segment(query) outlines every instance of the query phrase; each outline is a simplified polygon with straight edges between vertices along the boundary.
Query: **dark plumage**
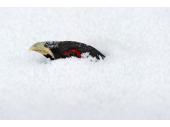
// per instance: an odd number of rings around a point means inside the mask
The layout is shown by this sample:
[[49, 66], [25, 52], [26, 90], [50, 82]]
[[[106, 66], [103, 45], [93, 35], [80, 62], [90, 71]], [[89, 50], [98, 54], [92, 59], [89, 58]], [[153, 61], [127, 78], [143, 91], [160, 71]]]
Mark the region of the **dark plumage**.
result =
[[106, 57], [103, 54], [93, 47], [85, 44], [83, 43], [72, 41], [49, 41], [45, 42], [39, 42], [33, 45], [30, 49], [34, 51], [36, 51], [40, 53], [46, 57], [51, 59], [52, 60], [58, 59], [61, 58], [65, 58], [73, 56], [80, 58], [81, 58], [83, 53], [90, 53], [88, 54], [97, 59], [103, 59]]

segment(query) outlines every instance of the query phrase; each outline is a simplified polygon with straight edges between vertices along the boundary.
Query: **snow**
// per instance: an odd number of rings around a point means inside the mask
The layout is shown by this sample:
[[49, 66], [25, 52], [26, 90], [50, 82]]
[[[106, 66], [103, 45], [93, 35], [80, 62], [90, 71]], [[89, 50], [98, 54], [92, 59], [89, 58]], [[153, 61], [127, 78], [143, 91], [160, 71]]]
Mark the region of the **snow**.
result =
[[[0, 119], [170, 119], [170, 40], [170, 8], [0, 8], [0, 45], [0, 100]], [[52, 41], [54, 40], [69, 40], [83, 42], [93, 46], [106, 55], [106, 59], [98, 62], [92, 62], [88, 59], [82, 59], [74, 58], [51, 61], [37, 53], [29, 51], [30, 46], [36, 42], [43, 41]]]

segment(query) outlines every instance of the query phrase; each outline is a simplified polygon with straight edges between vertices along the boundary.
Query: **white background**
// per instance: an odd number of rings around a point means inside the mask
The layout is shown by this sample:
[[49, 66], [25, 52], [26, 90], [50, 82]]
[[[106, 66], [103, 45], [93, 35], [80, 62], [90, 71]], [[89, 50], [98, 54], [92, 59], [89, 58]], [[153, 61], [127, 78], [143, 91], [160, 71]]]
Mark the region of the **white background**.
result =
[[[1, 5], [8, 6], [96, 6], [94, 5], [99, 6], [116, 6], [114, 5], [121, 6], [168, 6], [169, 3], [168, 3], [164, 1], [159, 2], [155, 1], [141, 1], [143, 2], [135, 1], [123, 1], [115, 2], [117, 1], [111, 2], [107, 2], [107, 5], [105, 1], [101, 2], [97, 1], [93, 1], [85, 2], [88, 4], [82, 3], [84, 2], [79, 3], [79, 1], [75, 1], [71, 3], [68, 4], [68, 1], [64, 2], [55, 1], [55, 5], [53, 0], [53, 3], [48, 1], [44, 2], [44, 1], [39, 2], [41, 1], [34, 2], [36, 1], [31, 1], [31, 5], [30, 3], [29, 5], [30, 1], [28, 2], [18, 1], [19, 2], [13, 1], [3, 1]], [[153, 125], [156, 126], [158, 126], [158, 124]], [[142, 124], [141, 122], [140, 125]], [[148, 125], [147, 123], [146, 125]], [[78, 3], [80, 4], [77, 4]], [[72, 5], [73, 4], [75, 5]]]

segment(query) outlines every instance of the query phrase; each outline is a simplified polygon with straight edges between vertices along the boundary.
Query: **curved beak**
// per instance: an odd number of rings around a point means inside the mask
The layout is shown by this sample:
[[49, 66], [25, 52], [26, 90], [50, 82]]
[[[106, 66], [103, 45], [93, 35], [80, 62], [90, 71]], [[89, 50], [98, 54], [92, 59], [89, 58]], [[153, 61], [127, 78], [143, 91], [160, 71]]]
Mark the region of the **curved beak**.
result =
[[40, 42], [36, 43], [35, 44], [31, 46], [29, 50], [32, 51], [37, 51], [41, 50], [45, 48], [44, 45], [46, 43]]
[[54, 57], [54, 56], [51, 50], [43, 45], [45, 45], [45, 42], [38, 42], [36, 43], [35, 44], [31, 46], [29, 50], [31, 51], [35, 51], [43, 55], [50, 55], [53, 59]]

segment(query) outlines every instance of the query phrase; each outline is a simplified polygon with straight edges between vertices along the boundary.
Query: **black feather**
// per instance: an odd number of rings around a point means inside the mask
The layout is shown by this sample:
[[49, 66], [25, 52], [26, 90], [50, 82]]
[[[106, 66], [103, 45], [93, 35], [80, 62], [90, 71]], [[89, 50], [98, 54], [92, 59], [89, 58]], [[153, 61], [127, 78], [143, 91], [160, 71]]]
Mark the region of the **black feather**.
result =
[[[69, 51], [73, 49], [74, 49], [81, 52], [81, 54], [84, 53], [89, 53], [89, 55], [92, 55], [90, 56], [97, 58], [95, 59], [100, 59], [100, 58], [104, 59], [105, 57], [102, 53], [93, 47], [85, 44], [83, 43], [72, 41], [48, 41], [45, 43], [45, 47], [47, 47], [51, 50], [54, 55], [55, 59], [62, 58], [64, 58], [74, 56], [78, 57], [78, 55], [74, 53], [70, 54], [69, 56], [65, 54], [64, 53]], [[49, 55], [48, 57], [50, 58]]]

